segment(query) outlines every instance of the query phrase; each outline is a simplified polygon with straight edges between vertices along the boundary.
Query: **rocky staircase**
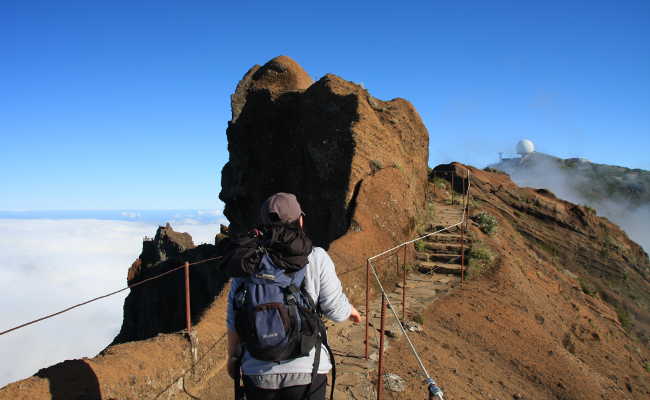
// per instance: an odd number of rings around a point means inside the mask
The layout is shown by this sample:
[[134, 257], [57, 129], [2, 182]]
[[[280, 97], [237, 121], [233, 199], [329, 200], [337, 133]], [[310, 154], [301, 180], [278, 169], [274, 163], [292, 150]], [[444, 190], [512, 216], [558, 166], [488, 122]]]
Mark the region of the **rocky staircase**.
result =
[[[452, 231], [433, 235], [419, 243], [415, 244], [415, 268], [410, 268], [406, 280], [406, 318], [402, 316], [403, 285], [400, 281], [397, 288], [387, 296], [395, 311], [410, 334], [419, 334], [422, 328], [419, 323], [422, 310], [440, 297], [443, 296], [460, 283], [461, 263], [460, 229], [453, 229]], [[336, 324], [328, 322], [328, 337], [336, 358], [337, 370], [337, 377], [334, 400], [355, 400], [376, 399], [376, 376], [380, 335], [381, 301], [380, 295], [375, 295], [370, 304], [369, 360], [365, 360], [364, 351], [365, 323], [355, 324], [348, 322]], [[462, 219], [462, 210], [457, 206], [436, 203], [436, 225], [428, 227], [432, 231], [455, 224]], [[391, 310], [387, 308], [384, 332], [384, 345], [387, 350], [395, 340], [399, 340], [403, 334]], [[359, 310], [365, 317], [366, 311], [362, 305]], [[465, 252], [470, 241], [465, 237]], [[403, 361], [415, 363], [415, 359]]]
[[[457, 226], [450, 229], [428, 237], [420, 241], [415, 243], [417, 266], [419, 271], [425, 273], [431, 273], [435, 272], [441, 274], [461, 275], [462, 269], [462, 257], [466, 257], [470, 243], [470, 238], [466, 235], [461, 235], [461, 227]], [[434, 226], [429, 227], [429, 231], [436, 231], [459, 222], [462, 218], [462, 210], [457, 207], [447, 206], [440, 206], [440, 209], [436, 209], [436, 219], [438, 223]]]

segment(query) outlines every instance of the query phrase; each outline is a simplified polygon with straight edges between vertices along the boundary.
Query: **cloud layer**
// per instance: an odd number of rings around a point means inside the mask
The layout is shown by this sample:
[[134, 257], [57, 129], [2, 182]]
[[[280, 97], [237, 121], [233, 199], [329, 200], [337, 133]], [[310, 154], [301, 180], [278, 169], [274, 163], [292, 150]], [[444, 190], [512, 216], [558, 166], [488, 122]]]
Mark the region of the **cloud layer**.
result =
[[[153, 223], [87, 219], [60, 220], [42, 219], [0, 219], [0, 263], [2, 270], [0, 277], [0, 309], [0, 331], [125, 286], [128, 267], [140, 253], [143, 236], [153, 236], [158, 225]], [[116, 295], [0, 337], [0, 387], [10, 382], [30, 376], [40, 369], [67, 359], [94, 356], [110, 342], [120, 329], [122, 318], [122, 306], [128, 290]], [[171, 223], [175, 230], [190, 233], [196, 244], [211, 243], [219, 227], [218, 223], [203, 224], [193, 219], [187, 225]]]

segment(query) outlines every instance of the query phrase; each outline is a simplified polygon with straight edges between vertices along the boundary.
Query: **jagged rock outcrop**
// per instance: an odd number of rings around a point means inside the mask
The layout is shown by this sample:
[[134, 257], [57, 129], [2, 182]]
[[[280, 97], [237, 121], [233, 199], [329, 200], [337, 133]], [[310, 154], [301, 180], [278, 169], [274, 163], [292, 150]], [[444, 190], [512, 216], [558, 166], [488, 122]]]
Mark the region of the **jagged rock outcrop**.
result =
[[[180, 270], [155, 281], [133, 288], [125, 300], [123, 323], [120, 331], [114, 340], [113, 344], [149, 338], [161, 333], [174, 332], [182, 329], [185, 312], [184, 303], [184, 272]], [[141, 254], [128, 271], [128, 284], [132, 285], [148, 278], [170, 270], [187, 261], [191, 262], [216, 257], [220, 252], [217, 246], [207, 244], [195, 246], [189, 234], [174, 231], [169, 223], [164, 227], [159, 227], [153, 239], [143, 241], [143, 249]], [[190, 268], [192, 318], [195, 322], [219, 293], [227, 279], [217, 267], [218, 262], [214, 261]]]
[[423, 207], [428, 153], [428, 133], [414, 107], [406, 100], [381, 101], [371, 96], [363, 87], [331, 74], [326, 75], [314, 83], [300, 66], [287, 57], [277, 57], [261, 67], [253, 67], [243, 78], [232, 97], [233, 120], [229, 124], [227, 131], [230, 158], [222, 172], [222, 189], [220, 195], [233, 232], [240, 233], [252, 227], [257, 221], [259, 204], [270, 194], [281, 191], [296, 194], [306, 214], [306, 229], [316, 244], [327, 248], [336, 240], [347, 234], [345, 242], [334, 247], [333, 252], [344, 270], [348, 267], [363, 265], [363, 258], [400, 239], [410, 237], [414, 231], [416, 210]]
[[261, 67], [256, 65], [249, 69], [237, 86], [235, 93], [231, 95], [231, 105], [232, 117], [231, 122], [236, 122], [246, 103], [249, 91], [264, 90], [268, 91], [271, 96], [275, 97], [285, 92], [305, 90], [314, 82], [303, 68], [290, 58], [285, 56], [280, 56], [273, 59]]

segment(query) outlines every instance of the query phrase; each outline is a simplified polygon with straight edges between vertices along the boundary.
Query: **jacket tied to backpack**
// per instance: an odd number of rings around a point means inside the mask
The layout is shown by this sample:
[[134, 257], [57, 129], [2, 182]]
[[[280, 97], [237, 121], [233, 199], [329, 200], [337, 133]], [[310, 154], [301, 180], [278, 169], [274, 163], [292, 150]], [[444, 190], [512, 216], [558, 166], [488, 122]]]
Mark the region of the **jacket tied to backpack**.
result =
[[221, 265], [230, 277], [246, 277], [255, 273], [264, 255], [268, 255], [276, 267], [280, 268], [289, 273], [298, 271], [304, 268], [308, 261], [308, 257], [312, 250], [312, 242], [301, 228], [277, 223], [263, 226], [259, 229], [255, 229], [244, 235], [231, 239], [226, 251]]
[[318, 371], [321, 344], [324, 344], [329, 352], [333, 369], [335, 364], [327, 342], [325, 328], [314, 301], [304, 287], [305, 270], [312, 247], [311, 242], [301, 229], [283, 225], [272, 225], [233, 240], [222, 264], [230, 276], [239, 278], [240, 283], [235, 290], [232, 303], [234, 315], [235, 328], [246, 351], [255, 359], [273, 362], [279, 362], [309, 355], [311, 350], [316, 347], [312, 372], [312, 382]]

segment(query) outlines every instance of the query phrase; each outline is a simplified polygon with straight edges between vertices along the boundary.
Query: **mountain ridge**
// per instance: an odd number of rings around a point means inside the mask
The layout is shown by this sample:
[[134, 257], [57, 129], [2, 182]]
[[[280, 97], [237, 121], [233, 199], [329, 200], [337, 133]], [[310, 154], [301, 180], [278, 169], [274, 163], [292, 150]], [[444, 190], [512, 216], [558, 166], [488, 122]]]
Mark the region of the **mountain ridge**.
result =
[[[548, 190], [520, 187], [505, 174], [453, 163], [427, 170], [428, 140], [435, 146], [414, 107], [403, 99], [384, 102], [371, 96], [363, 87], [330, 74], [313, 83], [293, 61], [281, 56], [248, 71], [233, 97], [233, 117], [228, 129], [230, 159], [222, 174], [222, 195], [234, 233], [243, 232], [253, 223], [262, 198], [275, 191], [296, 191], [307, 213], [306, 226], [330, 252], [347, 296], [359, 304], [365, 295], [366, 259], [420, 234], [422, 229], [437, 224], [436, 203], [456, 205], [466, 183], [439, 172], [471, 173], [472, 198], [469, 203], [471, 249], [467, 251], [467, 282], [409, 319], [419, 319], [425, 328], [412, 336], [448, 399], [600, 399], [608, 395], [643, 400], [650, 394], [650, 352], [648, 345], [650, 326], [650, 261], [646, 252], [617, 226], [585, 206], [560, 199]], [[181, 272], [133, 289], [124, 304], [124, 324], [116, 340], [96, 357], [66, 361], [41, 370], [34, 376], [0, 388], [0, 399], [102, 399], [193, 398], [232, 399], [232, 382], [224, 371], [226, 354], [225, 327], [227, 280], [215, 261], [191, 268], [193, 340], [184, 334], [183, 283]], [[188, 262], [222, 255], [225, 235], [215, 236], [215, 243], [195, 246], [191, 238], [166, 225], [144, 241], [142, 253], [128, 271], [127, 282], [138, 282]], [[406, 378], [406, 392], [386, 392], [389, 398], [415, 398], [423, 395], [423, 384], [404, 338], [397, 340], [386, 358], [386, 371]], [[395, 289], [401, 275], [391, 262], [377, 272], [387, 292]], [[269, 158], [269, 150], [293, 149], [296, 156]], [[375, 286], [369, 294], [379, 297]], [[405, 261], [414, 266], [413, 256]]]

